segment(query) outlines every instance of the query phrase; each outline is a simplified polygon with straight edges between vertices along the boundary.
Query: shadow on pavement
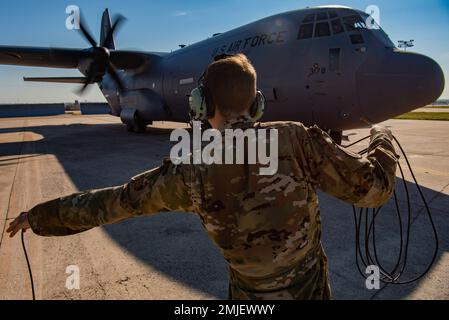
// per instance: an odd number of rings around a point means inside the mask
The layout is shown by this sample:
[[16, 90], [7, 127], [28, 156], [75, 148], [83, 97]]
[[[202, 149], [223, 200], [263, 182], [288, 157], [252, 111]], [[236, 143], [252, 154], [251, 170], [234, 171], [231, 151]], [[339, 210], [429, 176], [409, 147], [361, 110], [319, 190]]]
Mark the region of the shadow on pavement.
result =
[[[43, 136], [42, 140], [23, 143], [33, 143], [37, 154], [54, 154], [79, 190], [107, 187], [125, 183], [134, 175], [159, 165], [163, 157], [167, 156], [170, 150], [169, 129], [151, 129], [146, 134], [138, 135], [127, 133], [121, 124], [74, 125], [29, 127], [25, 130], [34, 132]], [[184, 213], [165, 213], [149, 217], [132, 219], [119, 224], [103, 227], [109, 236], [126, 250], [144, 262], [175, 280], [215, 297], [225, 299], [227, 294], [227, 268], [226, 263], [205, 233], [198, 218], [193, 215]], [[355, 263], [354, 226], [351, 206], [320, 193], [323, 227], [323, 241], [330, 263], [332, 289], [335, 299], [360, 299], [381, 298], [396, 299], [405, 298], [419, 286], [420, 282], [398, 287], [389, 286], [382, 290], [375, 292], [366, 289], [364, 279], [358, 274]], [[412, 193], [413, 215], [417, 217], [412, 226], [408, 269], [405, 277], [414, 276], [424, 269], [432, 254], [433, 241], [430, 227], [415, 193]], [[397, 219], [394, 214], [392, 201], [385, 206], [376, 231], [379, 239], [378, 245], [382, 262], [388, 263], [394, 261], [399, 241], [397, 234]], [[449, 196], [427, 188], [423, 188], [427, 199], [432, 199], [431, 205], [440, 238], [440, 248], [436, 262], [449, 250], [449, 216], [446, 209], [449, 204]], [[0, 144], [0, 156], [19, 156], [21, 142]], [[17, 129], [0, 129], [0, 133], [21, 132]], [[404, 200], [402, 186], [397, 191]], [[415, 190], [412, 184], [407, 182], [410, 188]], [[405, 207], [405, 203], [401, 202], [401, 207]]]

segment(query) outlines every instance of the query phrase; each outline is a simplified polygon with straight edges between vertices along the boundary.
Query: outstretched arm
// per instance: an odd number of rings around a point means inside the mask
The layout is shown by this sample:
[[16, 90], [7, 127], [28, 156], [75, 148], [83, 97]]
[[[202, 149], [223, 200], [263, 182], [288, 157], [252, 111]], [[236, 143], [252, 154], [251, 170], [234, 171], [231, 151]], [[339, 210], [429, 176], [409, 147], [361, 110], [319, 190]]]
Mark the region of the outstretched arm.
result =
[[297, 136], [300, 144], [298, 160], [307, 168], [312, 182], [323, 191], [342, 200], [360, 207], [378, 207], [385, 203], [391, 197], [395, 184], [395, 176], [397, 165], [397, 156], [391, 141], [392, 139], [391, 132], [387, 129], [379, 127], [372, 130], [372, 134], [367, 156], [363, 157], [357, 154], [350, 152], [338, 145], [325, 133], [317, 127], [308, 128], [298, 127]]
[[115, 223], [133, 217], [168, 211], [193, 211], [189, 188], [190, 170], [189, 166], [175, 166], [167, 159], [162, 166], [141, 174], [131, 179], [130, 183], [120, 186], [97, 190], [92, 190], [73, 194], [69, 196], [49, 201], [38, 205], [12, 222], [8, 231], [13, 236], [19, 229], [26, 229], [28, 221], [30, 227], [36, 234], [44, 236], [64, 236], [79, 233], [101, 225]]

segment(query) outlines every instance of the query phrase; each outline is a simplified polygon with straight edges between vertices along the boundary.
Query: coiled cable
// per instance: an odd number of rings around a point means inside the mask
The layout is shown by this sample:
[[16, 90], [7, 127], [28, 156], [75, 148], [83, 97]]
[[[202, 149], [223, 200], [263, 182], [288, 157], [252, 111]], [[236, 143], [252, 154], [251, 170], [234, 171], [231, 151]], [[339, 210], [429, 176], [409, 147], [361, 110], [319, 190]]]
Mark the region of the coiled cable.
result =
[[[407, 266], [410, 236], [412, 224], [412, 216], [411, 195], [405, 179], [404, 170], [398, 161], [398, 166], [401, 177], [406, 199], [407, 207], [407, 214], [405, 227], [404, 221], [399, 203], [398, 194], [395, 190], [393, 196], [395, 208], [399, 226], [399, 252], [396, 261], [390, 271], [380, 261], [376, 241], [376, 220], [381, 212], [382, 207], [373, 209], [363, 208], [359, 208], [359, 212], [353, 205], [353, 213], [355, 225], [355, 253], [357, 269], [364, 278], [368, 278], [361, 268], [361, 262], [366, 268], [370, 265], [374, 265], [379, 268], [380, 278], [381, 282], [389, 284], [406, 284], [414, 282], [422, 278], [428, 273], [435, 261], [438, 253], [438, 234], [431, 213], [430, 209], [423, 192], [418, 182], [405, 152], [397, 138], [393, 136], [393, 140], [398, 147], [406, 163], [421, 200], [423, 202], [425, 211], [431, 226], [434, 240], [434, 249], [432, 257], [425, 270], [417, 276], [413, 278], [405, 280], [400, 280]], [[357, 144], [371, 137], [367, 136], [343, 147], [348, 148]], [[369, 147], [360, 151], [359, 154], [363, 155], [369, 152]], [[361, 226], [364, 221], [364, 228]]]

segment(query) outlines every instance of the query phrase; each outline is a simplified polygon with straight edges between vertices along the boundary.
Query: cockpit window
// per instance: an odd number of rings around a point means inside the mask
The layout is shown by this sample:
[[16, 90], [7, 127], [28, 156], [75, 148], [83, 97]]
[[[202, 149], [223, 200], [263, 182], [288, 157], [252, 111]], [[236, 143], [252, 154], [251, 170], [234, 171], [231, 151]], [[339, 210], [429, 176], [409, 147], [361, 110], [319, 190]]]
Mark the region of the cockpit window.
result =
[[379, 25], [377, 23], [373, 17], [365, 13], [363, 13], [362, 15], [361, 13], [363, 20], [364, 18], [365, 24], [366, 24], [368, 29], [376, 30], [380, 30], [381, 29]]
[[346, 31], [351, 31], [363, 29], [367, 29], [367, 27], [364, 20], [359, 16], [358, 15], [354, 15], [352, 16], [344, 17], [343, 20], [344, 26], [345, 24]]
[[312, 23], [308, 24], [305, 24], [301, 25], [300, 30], [298, 35], [298, 39], [307, 39], [312, 37], [313, 36], [313, 32], [314, 24]]
[[320, 12], [322, 13], [318, 13], [316, 19], [317, 21], [321, 21], [329, 19], [328, 18], [327, 12]]
[[[298, 34], [298, 39], [308, 39], [314, 37], [326, 37], [332, 35], [336, 35], [344, 33], [345, 31], [354, 34], [354, 31], [367, 30], [380, 30], [376, 36], [383, 38], [383, 41], [389, 46], [394, 46], [389, 38], [377, 24], [372, 17], [364, 13], [356, 14], [340, 18], [336, 10], [332, 10], [328, 11], [323, 11], [316, 13], [307, 14], [304, 18]], [[351, 37], [351, 42], [354, 44], [364, 43], [363, 37]]]
[[[331, 35], [336, 35], [348, 32], [351, 43], [355, 45], [365, 43], [364, 34], [370, 32], [387, 47], [390, 48], [394, 48], [395, 46], [388, 36], [370, 15], [362, 12], [357, 13], [355, 12], [351, 15], [339, 18], [339, 13], [335, 10], [331, 10], [329, 11], [323, 11], [316, 13], [307, 14], [304, 18], [298, 34], [298, 39], [309, 39], [315, 37], [326, 37]], [[362, 30], [366, 30], [363, 32], [359, 32]]]
[[373, 17], [365, 13], [361, 13], [362, 18], [366, 21], [367, 28], [371, 30], [373, 32], [374, 36], [378, 38], [380, 40], [389, 48], [394, 48], [395, 46], [394, 44], [389, 37], [384, 31], [378, 24]]
[[303, 23], [306, 23], [315, 21], [315, 14], [309, 14], [307, 15], [306, 15], [303, 21]]
[[333, 34], [337, 34], [345, 32], [344, 31], [344, 29], [340, 19], [334, 19], [336, 20], [332, 20], [331, 23]]
[[328, 22], [320, 22], [322, 23], [317, 23], [315, 29], [315, 37], [323, 37], [330, 36], [330, 30]]

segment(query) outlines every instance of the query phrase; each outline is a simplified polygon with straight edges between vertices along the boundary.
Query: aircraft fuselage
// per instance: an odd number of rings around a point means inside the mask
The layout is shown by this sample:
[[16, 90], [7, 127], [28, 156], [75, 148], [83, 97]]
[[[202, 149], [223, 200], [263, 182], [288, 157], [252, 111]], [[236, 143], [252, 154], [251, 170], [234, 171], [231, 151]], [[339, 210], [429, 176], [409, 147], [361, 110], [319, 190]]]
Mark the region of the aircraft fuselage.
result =
[[442, 71], [438, 64], [426, 56], [397, 50], [386, 34], [379, 28], [367, 28], [369, 17], [361, 11], [340, 7], [319, 7], [278, 14], [212, 37], [208, 39], [167, 54], [162, 54], [159, 59], [139, 73], [121, 73], [127, 89], [124, 94], [119, 94], [111, 78], [107, 74], [100, 86], [114, 114], [126, 120], [127, 110], [136, 110], [143, 123], [161, 120], [168, 120], [188, 122], [188, 96], [213, 58], [219, 54], [245, 53], [255, 66], [258, 75], [258, 86], [266, 96], [268, 104], [262, 121], [275, 121], [279, 120], [300, 121], [307, 125], [316, 124], [326, 129], [341, 130], [365, 126], [367, 122], [376, 123], [425, 105], [438, 99], [444, 87], [444, 79]]

